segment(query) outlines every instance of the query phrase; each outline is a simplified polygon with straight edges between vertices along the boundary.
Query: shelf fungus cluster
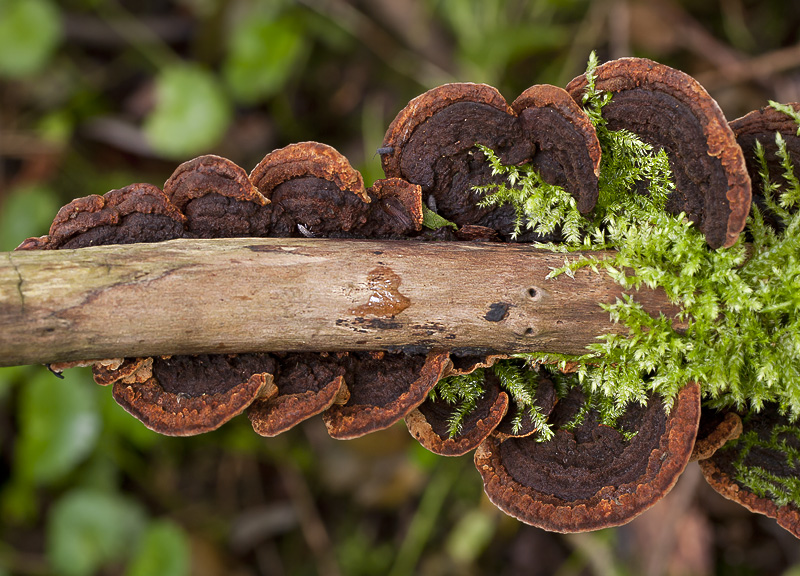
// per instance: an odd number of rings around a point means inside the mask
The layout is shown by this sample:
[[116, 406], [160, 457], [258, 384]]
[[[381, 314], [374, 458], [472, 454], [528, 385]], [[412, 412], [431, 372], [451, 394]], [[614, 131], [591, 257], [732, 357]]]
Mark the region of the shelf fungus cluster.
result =
[[[799, 462], [780, 460], [768, 447], [784, 441], [800, 451], [800, 440], [782, 429], [782, 417], [774, 410], [752, 418], [702, 408], [700, 386], [688, 382], [668, 412], [658, 397], [628, 408], [615, 427], [606, 426], [588, 409], [580, 387], [559, 395], [550, 380], [540, 378], [535, 405], [554, 430], [554, 439], [540, 443], [532, 418], [512, 426], [516, 407], [488, 369], [483, 397], [455, 435], [447, 428], [455, 407], [428, 395], [440, 379], [489, 367], [502, 356], [455, 350], [262, 353], [113, 359], [90, 362], [97, 384], [112, 386], [115, 400], [150, 429], [167, 435], [192, 435], [212, 430], [244, 411], [258, 435], [274, 436], [318, 414], [333, 438], [347, 439], [384, 429], [404, 418], [411, 434], [436, 454], [455, 456], [475, 451], [474, 459], [490, 500], [508, 514], [544, 529], [567, 532], [592, 530], [627, 522], [667, 494], [691, 458], [699, 460], [708, 481], [722, 494], [775, 519], [800, 538], [800, 512], [790, 501], [778, 505], [766, 497], [769, 478], [797, 482]], [[494, 87], [475, 84], [449, 84], [429, 91], [411, 101], [389, 126], [380, 154], [386, 178], [366, 187], [360, 173], [334, 148], [315, 142], [297, 143], [269, 153], [249, 174], [229, 160], [209, 154], [181, 164], [162, 188], [143, 183], [75, 200], [58, 211], [48, 235], [24, 241], [19, 250], [45, 250], [190, 238], [257, 237], [312, 237], [465, 241], [531, 241], [525, 234], [512, 240], [516, 217], [512, 206], [481, 206], [474, 186], [500, 181], [476, 143], [492, 148], [506, 164], [532, 163], [546, 182], [559, 185], [572, 194], [581, 213], [591, 211], [597, 201], [601, 149], [593, 124], [580, 106], [587, 79], [581, 75], [564, 88], [533, 85], [509, 105]], [[621, 59], [596, 68], [596, 88], [612, 93], [603, 113], [610, 129], [626, 128], [668, 154], [676, 186], [666, 208], [696, 221], [711, 248], [731, 245], [743, 229], [751, 201], [750, 176], [756, 173], [751, 152], [756, 137], [767, 143], [778, 129], [797, 151], [796, 128], [771, 111], [760, 111], [728, 124], [716, 103], [695, 80], [680, 72], [644, 59]], [[388, 318], [402, 313], [408, 302], [388, 297], [375, 306], [352, 311], [354, 315]], [[749, 461], [765, 474], [765, 492], [756, 494], [744, 488], [736, 465]], [[423, 204], [456, 225], [432, 230], [423, 228]], [[375, 279], [391, 296], [391, 277]], [[75, 364], [50, 366], [57, 372]]]

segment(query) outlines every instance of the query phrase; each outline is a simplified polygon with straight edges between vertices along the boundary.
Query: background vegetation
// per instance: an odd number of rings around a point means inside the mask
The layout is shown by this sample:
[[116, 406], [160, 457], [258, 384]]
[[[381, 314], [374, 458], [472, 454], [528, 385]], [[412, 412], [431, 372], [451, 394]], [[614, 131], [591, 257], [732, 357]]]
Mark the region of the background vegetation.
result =
[[[208, 151], [227, 156], [249, 171], [267, 151], [295, 141], [316, 140], [336, 146], [370, 182], [382, 174], [375, 152], [391, 119], [412, 97], [449, 80], [493, 83], [510, 101], [533, 83], [565, 84], [582, 71], [591, 48], [604, 60], [627, 55], [647, 56], [691, 73], [711, 92], [731, 120], [772, 100], [800, 101], [800, 4], [783, 0], [638, 1], [634, 0], [263, 0], [117, 0], [0, 0], [0, 250], [11, 250], [27, 236], [45, 234], [56, 209], [73, 198], [141, 181], [162, 184], [179, 162]], [[95, 386], [86, 370], [71, 370], [62, 382], [40, 367], [0, 368], [0, 574], [252, 575], [311, 574], [719, 574], [800, 575], [800, 546], [787, 532], [712, 493], [692, 465], [667, 499], [625, 528], [565, 537], [524, 526], [496, 511], [485, 498], [469, 457], [444, 460], [418, 447], [402, 426], [352, 442], [330, 441], [319, 418], [275, 439], [260, 439], [241, 417], [214, 433], [191, 439], [163, 438], [149, 432], [115, 405], [108, 390]]]

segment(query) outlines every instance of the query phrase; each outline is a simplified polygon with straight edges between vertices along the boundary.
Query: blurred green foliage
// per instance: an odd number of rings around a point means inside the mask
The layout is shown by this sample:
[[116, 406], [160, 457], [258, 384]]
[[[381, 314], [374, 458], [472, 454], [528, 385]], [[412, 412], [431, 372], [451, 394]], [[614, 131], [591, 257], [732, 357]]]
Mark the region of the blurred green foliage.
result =
[[[591, 48], [604, 59], [631, 54], [652, 57], [696, 75], [732, 58], [763, 54], [800, 42], [800, 5], [779, 0], [666, 1], [505, 0], [0, 0], [0, 250], [11, 250], [28, 236], [45, 235], [58, 208], [72, 199], [141, 181], [162, 184], [179, 162], [201, 153], [223, 154], [249, 170], [270, 150], [296, 141], [317, 140], [336, 146], [370, 182], [382, 176], [377, 150], [389, 123], [410, 99], [439, 84], [452, 81], [491, 82], [510, 101], [533, 83], [563, 84], [582, 71]], [[599, 548], [612, 557], [615, 572], [642, 573], [633, 532], [593, 537], [586, 545], [520, 525], [487, 504], [469, 458], [444, 460], [418, 447], [402, 426], [356, 441], [341, 444], [327, 439], [318, 418], [276, 439], [259, 439], [242, 416], [216, 432], [196, 438], [176, 439], [157, 437], [115, 404], [109, 390], [94, 385], [86, 368], [67, 371], [63, 382], [41, 367], [0, 368], [0, 574], [206, 575], [221, 574], [583, 574], [593, 572], [592, 556]], [[795, 574], [788, 564], [800, 561], [796, 549], [757, 517], [715, 512], [714, 543], [706, 546], [718, 574]], [[715, 94], [731, 117], [765, 104], [768, 97], [785, 100], [797, 78], [791, 70], [737, 84], [720, 84]], [[286, 488], [293, 484], [307, 490], [311, 503]]]

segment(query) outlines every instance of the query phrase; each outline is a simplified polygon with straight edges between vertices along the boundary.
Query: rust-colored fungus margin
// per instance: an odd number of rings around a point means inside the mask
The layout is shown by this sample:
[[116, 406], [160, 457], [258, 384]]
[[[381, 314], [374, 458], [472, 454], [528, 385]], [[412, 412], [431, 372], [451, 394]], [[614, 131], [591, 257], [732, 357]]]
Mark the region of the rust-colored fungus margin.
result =
[[[800, 475], [800, 463], [796, 456], [800, 451], [800, 427], [780, 414], [776, 404], [767, 404], [758, 414], [750, 414], [742, 419], [743, 431], [737, 440], [732, 440], [714, 453], [710, 458], [698, 461], [705, 479], [721, 495], [740, 504], [749, 510], [776, 519], [778, 524], [800, 539], [800, 509], [786, 496], [793, 488], [796, 492], [797, 479]], [[749, 481], [758, 481], [762, 485], [761, 493], [757, 493], [742, 482], [745, 478]]]
[[701, 412], [700, 422], [697, 436], [690, 461], [703, 460], [709, 458], [719, 449], [729, 441], [738, 438], [742, 432], [742, 421], [737, 413], [730, 411], [720, 411], [704, 407]]
[[301, 422], [327, 409], [335, 403], [344, 404], [349, 397], [349, 392], [345, 384], [344, 375], [345, 370], [340, 359], [330, 355], [305, 353], [275, 355], [278, 363], [278, 370], [275, 379], [277, 395], [259, 398], [248, 409], [247, 414], [255, 432], [262, 436], [272, 437], [290, 429]]
[[[610, 130], [627, 129], [643, 138], [646, 142], [667, 151], [677, 188], [668, 200], [667, 209], [672, 213], [684, 212], [697, 224], [711, 247], [731, 246], [745, 226], [751, 199], [750, 181], [741, 150], [720, 108], [699, 83], [687, 74], [647, 59], [623, 58], [600, 65], [596, 70], [596, 89], [613, 93], [613, 98], [602, 110]], [[579, 104], [587, 85], [586, 76], [582, 75], [571, 81], [566, 89]]]
[[76, 199], [61, 208], [54, 219], [47, 236], [27, 239], [16, 250], [75, 248], [113, 244], [127, 244], [141, 242], [156, 242], [177, 238], [183, 235], [185, 218], [160, 189], [150, 184], [136, 183], [107, 193], [102, 196], [92, 195]]
[[587, 117], [562, 89], [550, 86], [532, 87], [518, 101], [516, 110], [508, 105], [496, 89], [483, 84], [453, 83], [434, 88], [412, 100], [395, 118], [386, 133], [381, 151], [382, 164], [387, 177], [403, 178], [420, 186], [426, 202], [441, 215], [459, 226], [472, 225], [494, 229], [508, 239], [515, 228], [516, 214], [511, 206], [490, 207], [477, 205], [482, 197], [472, 187], [502, 181], [502, 176], [492, 174], [491, 166], [475, 144], [485, 145], [496, 152], [503, 163], [515, 165], [533, 161], [545, 179], [564, 186], [577, 198], [580, 210], [589, 211], [597, 200], [597, 170], [599, 163], [599, 143]]
[[349, 439], [387, 428], [406, 416], [409, 412], [421, 404], [441, 377], [449, 363], [447, 351], [432, 351], [426, 355], [416, 354], [375, 352], [361, 353], [350, 353], [346, 358], [346, 369], [345, 380], [350, 393], [347, 403], [333, 406], [321, 415], [331, 437], [338, 439]]
[[246, 409], [256, 398], [274, 396], [277, 392], [272, 375], [275, 370], [275, 361], [267, 354], [248, 354], [244, 355], [214, 355], [157, 357], [153, 359], [152, 376], [142, 381], [122, 379], [114, 383], [113, 396], [119, 405], [150, 429], [162, 434], [172, 436], [189, 436], [214, 430]]
[[456, 407], [440, 399], [433, 401], [427, 399], [417, 408], [404, 417], [409, 431], [423, 447], [436, 454], [447, 456], [460, 456], [474, 450], [498, 425], [507, 412], [509, 400], [507, 394], [501, 390], [495, 381], [487, 384], [485, 393], [480, 399], [472, 412], [465, 418], [460, 431], [456, 436], [450, 437], [448, 423]]
[[491, 435], [475, 452], [475, 463], [484, 480], [484, 488], [490, 500], [506, 513], [526, 523], [556, 532], [576, 532], [593, 530], [626, 523], [651, 506], [670, 490], [688, 462], [697, 430], [700, 413], [700, 390], [698, 384], [687, 384], [678, 396], [668, 416], [659, 400], [652, 399], [647, 407], [631, 406], [617, 424], [625, 430], [636, 430], [637, 434], [627, 442], [617, 430], [598, 423], [593, 411], [571, 433], [560, 428], [578, 412], [584, 397], [577, 387], [559, 402], [550, 420], [556, 427], [556, 438], [541, 444], [532, 437], [501, 441]]

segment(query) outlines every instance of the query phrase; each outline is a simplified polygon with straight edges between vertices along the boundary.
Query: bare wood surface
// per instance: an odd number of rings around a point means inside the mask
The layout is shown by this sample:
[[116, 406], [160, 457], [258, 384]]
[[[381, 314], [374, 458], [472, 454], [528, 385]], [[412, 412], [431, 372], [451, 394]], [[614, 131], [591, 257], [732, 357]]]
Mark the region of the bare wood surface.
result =
[[[176, 240], [162, 243], [107, 246], [75, 250], [0, 252], [0, 366], [135, 356], [268, 351], [326, 351], [390, 349], [407, 346], [482, 349], [503, 352], [542, 351], [578, 354], [600, 334], [626, 330], [612, 323], [598, 304], [614, 302], [622, 290], [605, 275], [581, 269], [574, 277], [545, 278], [551, 269], [564, 264], [564, 256], [522, 245], [481, 243], [252, 238], [216, 240]], [[662, 292], [642, 291], [636, 297], [652, 313], [675, 314]]]

